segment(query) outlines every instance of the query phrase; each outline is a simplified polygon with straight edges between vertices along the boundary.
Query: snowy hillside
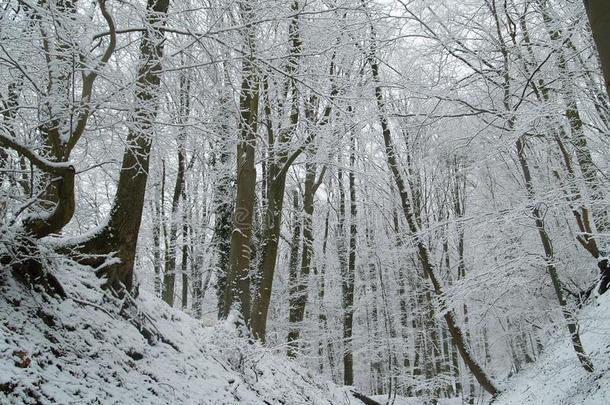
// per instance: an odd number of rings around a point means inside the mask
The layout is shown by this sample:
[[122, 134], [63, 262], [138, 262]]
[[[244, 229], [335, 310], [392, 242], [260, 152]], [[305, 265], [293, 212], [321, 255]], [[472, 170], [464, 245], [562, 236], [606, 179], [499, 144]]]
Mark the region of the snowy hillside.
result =
[[[97, 279], [80, 268], [63, 263], [58, 274], [71, 298], [60, 301], [29, 291], [4, 272], [0, 281], [0, 353], [3, 365], [0, 369], [0, 403], [21, 404], [321, 404], [362, 404], [346, 389], [321, 380], [310, 372], [242, 337], [234, 318], [210, 328], [143, 291], [137, 301], [138, 311], [131, 311], [134, 321], [130, 322], [118, 314], [122, 303], [109, 301], [102, 295]], [[610, 367], [610, 295], [606, 295], [582, 312], [582, 338], [596, 365], [596, 372], [589, 375], [578, 366], [566, 335], [558, 336], [554, 350], [549, 350], [534, 364], [512, 379], [504, 388], [504, 394], [494, 403], [500, 405], [545, 404], [606, 404], [610, 395], [610, 384], [606, 376]], [[424, 404], [421, 400], [396, 397], [393, 404]], [[386, 404], [387, 396], [376, 396], [375, 400]], [[461, 404], [458, 398], [439, 403]], [[134, 325], [144, 327], [143, 334]]]
[[596, 303], [584, 309], [580, 316], [582, 320], [581, 329], [584, 347], [589, 353], [594, 363], [595, 372], [590, 374], [584, 371], [579, 365], [569, 341], [569, 337], [564, 334], [558, 337], [554, 345], [549, 345], [548, 351], [541, 356], [539, 360], [510, 380], [504, 390], [504, 394], [493, 404], [500, 405], [524, 405], [528, 404], [545, 405], [604, 405], [610, 403], [610, 381], [607, 376], [610, 369], [610, 294], [605, 294], [597, 299]]
[[[230, 320], [215, 327], [205, 327], [198, 321], [143, 292], [138, 299], [140, 323], [157, 329], [162, 341], [149, 343], [133, 324], [118, 316], [118, 303], [104, 302], [95, 277], [85, 275], [83, 269], [64, 267], [62, 279], [70, 298], [64, 301], [48, 299], [25, 289], [4, 273], [1, 280], [0, 307], [0, 403], [21, 404], [312, 404], [339, 404], [362, 403], [350, 397], [347, 390], [318, 379], [308, 372], [283, 359], [276, 357], [258, 345], [241, 338]], [[153, 313], [155, 318], [146, 318]]]

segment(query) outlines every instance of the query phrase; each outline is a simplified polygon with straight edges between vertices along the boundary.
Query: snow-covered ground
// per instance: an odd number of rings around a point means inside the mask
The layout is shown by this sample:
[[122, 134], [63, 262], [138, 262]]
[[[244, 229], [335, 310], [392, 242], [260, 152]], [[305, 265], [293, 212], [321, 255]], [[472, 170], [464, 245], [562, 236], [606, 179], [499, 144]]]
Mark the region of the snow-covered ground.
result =
[[[396, 405], [426, 405], [426, 401], [420, 398], [414, 397], [410, 397], [394, 396], [390, 398], [386, 395], [378, 395], [370, 397], [381, 404]], [[437, 401], [436, 405], [462, 405], [466, 403], [460, 398], [442, 398]]]
[[[6, 272], [0, 274], [0, 404], [17, 404], [362, 404], [351, 396], [348, 390], [325, 380], [241, 336], [235, 319], [209, 327], [178, 310], [172, 309], [146, 292], [141, 293], [130, 313], [138, 322], [131, 322], [118, 314], [122, 303], [110, 300], [101, 293], [98, 279], [84, 270], [64, 262], [56, 272], [71, 298], [60, 301], [30, 291], [14, 281]], [[495, 405], [593, 405], [610, 404], [610, 294], [606, 294], [579, 314], [583, 341], [595, 364], [596, 371], [590, 375], [580, 368], [566, 335], [559, 334], [538, 361], [503, 385], [503, 395], [495, 401]], [[425, 403], [415, 398], [395, 398], [394, 405], [419, 405]], [[146, 338], [134, 325], [143, 325], [156, 336]], [[460, 400], [439, 400], [439, 404], [459, 404]], [[387, 396], [377, 396], [376, 401], [387, 404]]]
[[59, 276], [71, 298], [63, 301], [48, 299], [25, 289], [5, 273], [0, 275], [0, 404], [277, 404], [361, 404], [345, 389], [319, 379], [311, 373], [241, 337], [232, 320], [209, 328], [178, 310], [171, 309], [159, 300], [144, 292], [138, 297], [139, 316], [149, 328], [154, 324], [163, 340], [151, 345], [132, 323], [117, 315], [119, 305], [106, 302], [98, 287], [98, 280], [77, 267], [62, 266]]
[[590, 355], [596, 370], [592, 373], [585, 372], [579, 364], [567, 334], [560, 334], [551, 344], [547, 344], [547, 350], [536, 362], [512, 378], [503, 388], [504, 393], [493, 405], [605, 405], [610, 404], [610, 293], [606, 293], [584, 309], [578, 316], [581, 326], [581, 336], [585, 349]]

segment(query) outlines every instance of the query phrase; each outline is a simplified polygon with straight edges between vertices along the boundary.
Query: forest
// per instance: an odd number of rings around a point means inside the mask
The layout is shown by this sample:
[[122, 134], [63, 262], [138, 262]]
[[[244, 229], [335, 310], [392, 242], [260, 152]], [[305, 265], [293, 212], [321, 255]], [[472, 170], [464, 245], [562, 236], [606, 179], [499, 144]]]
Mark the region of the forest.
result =
[[0, 0], [0, 402], [10, 404], [440, 404], [606, 404], [610, 396], [610, 272], [610, 1], [596, 0]]

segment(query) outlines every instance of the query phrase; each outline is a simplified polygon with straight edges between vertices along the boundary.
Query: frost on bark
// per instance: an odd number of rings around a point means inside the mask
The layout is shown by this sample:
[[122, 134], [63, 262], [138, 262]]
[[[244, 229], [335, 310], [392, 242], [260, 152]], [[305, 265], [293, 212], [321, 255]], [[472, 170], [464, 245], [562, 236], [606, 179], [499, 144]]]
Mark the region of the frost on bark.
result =
[[[169, 0], [148, 0], [146, 11], [146, 27], [141, 36], [139, 65], [135, 89], [134, 110], [129, 123], [129, 129], [116, 193], [106, 225], [88, 240], [73, 247], [81, 254], [80, 261], [98, 268], [97, 274], [105, 279], [104, 287], [116, 292], [133, 290], [133, 273], [137, 243], [143, 210], [152, 141], [154, 134], [154, 123], [157, 113], [162, 66], [161, 59], [163, 54], [164, 38], [163, 28], [169, 5]], [[109, 265], [104, 265], [109, 254], [120, 260]]]
[[251, 317], [251, 324], [253, 335], [264, 343], [266, 333], [268, 312], [270, 304], [278, 250], [286, 177], [290, 167], [303, 151], [304, 146], [291, 153], [289, 146], [291, 140], [296, 131], [299, 118], [299, 93], [295, 76], [298, 70], [298, 62], [301, 51], [302, 44], [299, 31], [299, 1], [293, 1], [291, 9], [295, 14], [291, 19], [288, 31], [289, 53], [286, 65], [286, 78], [282, 91], [283, 101], [289, 101], [290, 108], [287, 114], [288, 125], [278, 131], [274, 131], [269, 93], [269, 81], [265, 79], [265, 111], [269, 149], [269, 162], [266, 168], [266, 206], [262, 232], [262, 245], [260, 263], [256, 276], [257, 289], [254, 296]]
[[[307, 160], [305, 164], [305, 179], [303, 188], [302, 227], [302, 245], [300, 266], [296, 278], [296, 282], [289, 295], [289, 318], [288, 351], [289, 355], [295, 354], [300, 334], [300, 323], [303, 321], [308, 297], [308, 292], [307, 288], [311, 271], [314, 250], [313, 245], [314, 241], [313, 226], [314, 200], [316, 192], [323, 180], [326, 169], [325, 165], [321, 170], [316, 180], [317, 165], [314, 161], [314, 148], [309, 148], [307, 152]], [[316, 103], [313, 96], [306, 105], [305, 114], [308, 124], [314, 124], [317, 122], [313, 108]]]
[[[244, 321], [249, 325], [250, 321], [250, 273], [252, 224], [254, 211], [256, 174], [255, 159], [255, 149], [258, 121], [259, 99], [259, 80], [253, 55], [255, 51], [255, 30], [251, 25], [246, 25], [244, 50], [248, 57], [244, 58], [242, 68], [242, 80], [239, 104], [240, 108], [239, 135], [237, 151], [236, 193], [233, 220], [233, 230], [231, 236], [227, 282], [224, 296], [223, 317], [227, 317], [232, 308], [239, 309]], [[249, 2], [239, 2], [240, 11], [244, 21], [251, 21], [253, 17], [253, 10]]]
[[[97, 77], [114, 53], [116, 46], [116, 30], [114, 21], [106, 6], [106, 0], [98, 0], [99, 9], [108, 28], [108, 38], [100, 56], [78, 54], [82, 62], [90, 63], [90, 69], [81, 71], [81, 80], [78, 86], [74, 80], [74, 69], [71, 59], [82, 44], [72, 41], [77, 41], [73, 20], [77, 17], [75, 1], [59, 1], [54, 4], [42, 3], [34, 9], [24, 3], [23, 9], [30, 25], [41, 33], [41, 48], [45, 56], [47, 73], [46, 92], [42, 106], [42, 122], [36, 127], [42, 142], [42, 152], [35, 151], [17, 139], [15, 123], [21, 87], [25, 76], [31, 80], [22, 70], [15, 80], [8, 84], [8, 96], [6, 100], [2, 99], [3, 130], [0, 134], [0, 147], [14, 150], [19, 155], [22, 169], [26, 167], [25, 160], [29, 161], [33, 178], [35, 167], [40, 173], [43, 180], [43, 189], [30, 204], [36, 206], [39, 211], [25, 216], [18, 227], [15, 239], [17, 243], [16, 262], [10, 257], [0, 257], [1, 264], [10, 264], [16, 276], [29, 284], [40, 284], [47, 292], [64, 295], [63, 289], [57, 280], [43, 269], [37, 244], [38, 240], [49, 235], [60, 233], [73, 217], [75, 208], [74, 188], [76, 169], [69, 161], [72, 151], [84, 133], [92, 113], [92, 97]], [[34, 193], [32, 177], [30, 185], [24, 181], [20, 183], [30, 196]]]

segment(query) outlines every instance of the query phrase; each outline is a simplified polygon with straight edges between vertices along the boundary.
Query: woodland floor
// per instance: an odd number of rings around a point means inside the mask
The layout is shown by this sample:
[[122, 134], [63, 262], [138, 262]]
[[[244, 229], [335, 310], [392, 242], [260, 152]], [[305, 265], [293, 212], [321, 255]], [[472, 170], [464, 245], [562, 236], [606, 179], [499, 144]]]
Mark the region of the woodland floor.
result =
[[[362, 403], [353, 398], [348, 390], [318, 378], [314, 374], [240, 336], [234, 320], [207, 326], [144, 292], [137, 299], [137, 311], [131, 306], [132, 322], [119, 315], [122, 302], [110, 301], [102, 295], [96, 278], [80, 268], [65, 263], [55, 272], [65, 285], [69, 298], [61, 301], [28, 290], [4, 273], [0, 277], [0, 403], [17, 404], [354, 404]], [[581, 313], [583, 340], [596, 366], [596, 373], [588, 374], [579, 367], [566, 336], [558, 334], [554, 350], [548, 351], [538, 361], [503, 385], [504, 395], [495, 401], [495, 405], [548, 404], [607, 404], [610, 397], [610, 339], [610, 294], [606, 294]], [[395, 398], [394, 405], [424, 404], [418, 399]], [[157, 337], [147, 338], [133, 325], [143, 325]], [[458, 404], [463, 401], [456, 398], [438, 404]], [[387, 398], [379, 395], [375, 400], [386, 404]]]

